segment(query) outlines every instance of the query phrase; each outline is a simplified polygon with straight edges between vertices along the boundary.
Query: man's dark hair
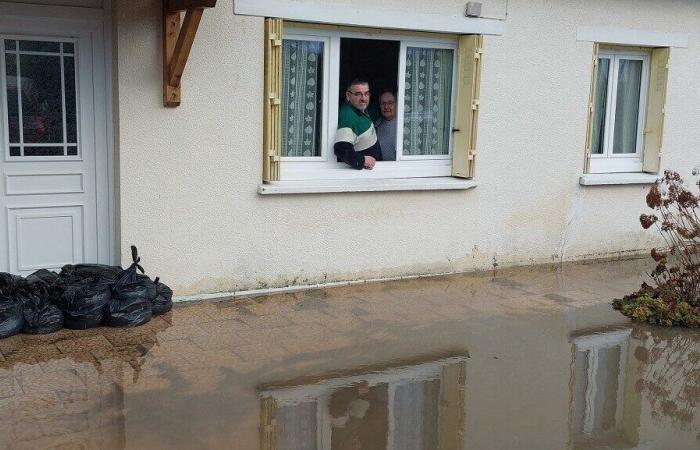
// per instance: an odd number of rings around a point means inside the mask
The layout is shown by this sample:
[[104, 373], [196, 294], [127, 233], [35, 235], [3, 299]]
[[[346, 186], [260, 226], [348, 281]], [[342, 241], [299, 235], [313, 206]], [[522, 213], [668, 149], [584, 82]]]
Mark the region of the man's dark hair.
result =
[[346, 91], [350, 91], [350, 88], [354, 85], [367, 84], [369, 87], [369, 83], [366, 79], [360, 78], [353, 78], [348, 84], [346, 88]]
[[394, 96], [394, 98], [398, 98], [397, 97], [395, 90], [390, 88], [385, 88], [381, 90], [380, 89], [379, 96], [380, 97], [385, 94], [388, 93]]

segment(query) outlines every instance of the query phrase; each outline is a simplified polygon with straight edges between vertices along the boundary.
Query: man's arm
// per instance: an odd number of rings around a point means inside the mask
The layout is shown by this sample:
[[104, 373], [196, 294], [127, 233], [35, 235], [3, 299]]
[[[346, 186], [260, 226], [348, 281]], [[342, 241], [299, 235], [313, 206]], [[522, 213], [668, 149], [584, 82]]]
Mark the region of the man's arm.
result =
[[343, 141], [339, 141], [334, 144], [334, 152], [337, 157], [343, 162], [358, 170], [364, 169], [365, 164], [365, 157], [361, 154], [355, 151], [353, 145], [349, 142]]

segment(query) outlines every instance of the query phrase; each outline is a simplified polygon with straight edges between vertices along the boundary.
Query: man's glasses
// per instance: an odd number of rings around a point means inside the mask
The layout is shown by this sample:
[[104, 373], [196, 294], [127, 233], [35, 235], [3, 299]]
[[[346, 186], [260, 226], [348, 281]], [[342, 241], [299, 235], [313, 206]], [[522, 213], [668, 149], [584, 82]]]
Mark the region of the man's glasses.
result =
[[348, 91], [348, 93], [356, 97], [365, 97], [369, 98], [370, 97], [370, 93], [369, 91], [365, 92], [356, 92]]

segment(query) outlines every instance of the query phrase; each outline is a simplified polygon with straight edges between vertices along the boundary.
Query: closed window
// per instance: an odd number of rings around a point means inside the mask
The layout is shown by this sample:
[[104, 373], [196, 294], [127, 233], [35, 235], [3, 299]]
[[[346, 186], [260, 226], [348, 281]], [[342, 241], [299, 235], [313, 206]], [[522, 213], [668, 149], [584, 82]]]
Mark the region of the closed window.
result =
[[586, 173], [644, 172], [658, 172], [661, 149], [668, 60], [668, 49], [626, 49], [618, 47], [595, 46], [593, 80], [591, 93], [586, 155]]

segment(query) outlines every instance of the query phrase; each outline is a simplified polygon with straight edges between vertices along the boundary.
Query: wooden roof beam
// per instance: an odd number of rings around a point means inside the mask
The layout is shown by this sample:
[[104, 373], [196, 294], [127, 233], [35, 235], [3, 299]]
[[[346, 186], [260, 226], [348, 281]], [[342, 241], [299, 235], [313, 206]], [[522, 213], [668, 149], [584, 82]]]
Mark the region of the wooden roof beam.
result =
[[[195, 37], [204, 9], [215, 6], [217, 0], [163, 0], [163, 85], [164, 105], [168, 107], [180, 106], [180, 89], [181, 80]], [[184, 20], [181, 24], [181, 10], [186, 10]]]
[[169, 12], [174, 12], [183, 11], [195, 8], [213, 8], [216, 4], [216, 0], [166, 0], [166, 10]]

